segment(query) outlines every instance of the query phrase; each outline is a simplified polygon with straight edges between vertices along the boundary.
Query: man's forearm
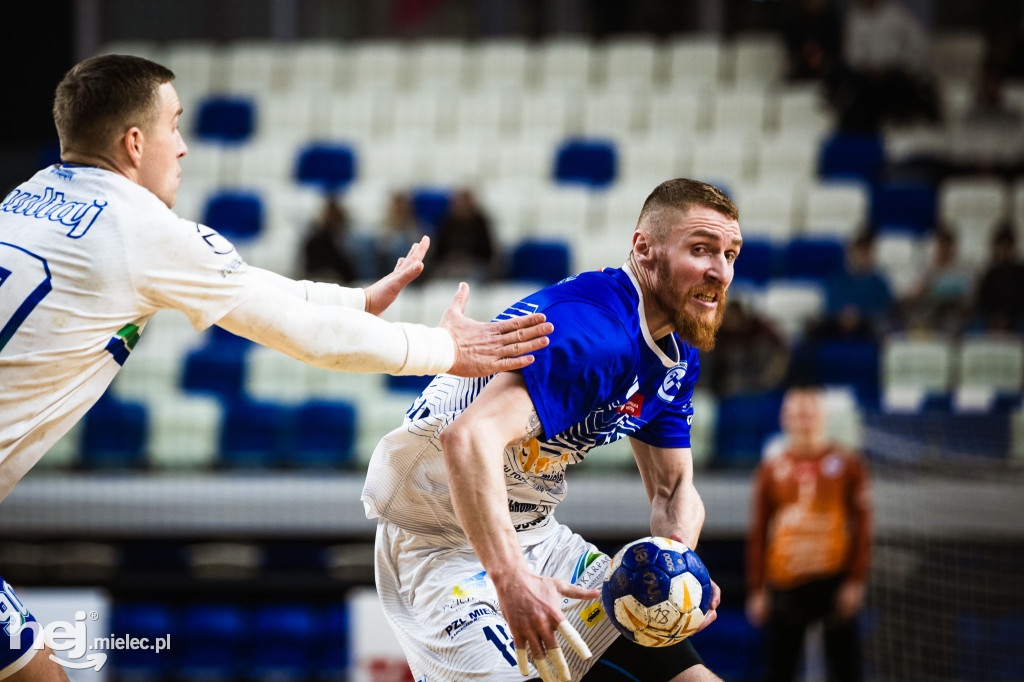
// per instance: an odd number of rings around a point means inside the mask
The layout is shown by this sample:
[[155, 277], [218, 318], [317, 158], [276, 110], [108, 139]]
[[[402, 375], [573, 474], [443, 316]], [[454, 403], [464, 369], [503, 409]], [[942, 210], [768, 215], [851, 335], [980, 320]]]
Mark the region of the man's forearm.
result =
[[677, 536], [692, 549], [696, 547], [705, 517], [704, 505], [696, 489], [691, 482], [683, 482], [666, 496], [657, 496], [652, 500], [651, 531], [654, 535], [666, 537]]

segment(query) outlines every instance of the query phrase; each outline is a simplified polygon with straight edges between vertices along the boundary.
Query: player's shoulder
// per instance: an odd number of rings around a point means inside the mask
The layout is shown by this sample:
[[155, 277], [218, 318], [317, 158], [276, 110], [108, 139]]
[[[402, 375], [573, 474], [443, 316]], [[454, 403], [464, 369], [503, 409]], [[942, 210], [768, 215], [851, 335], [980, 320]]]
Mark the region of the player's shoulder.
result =
[[634, 290], [621, 270], [606, 268], [599, 271], [590, 271], [572, 275], [525, 298], [542, 310], [560, 304], [567, 304], [577, 306], [587, 306], [604, 312], [615, 319], [624, 319], [636, 316], [637, 306], [637, 298]]

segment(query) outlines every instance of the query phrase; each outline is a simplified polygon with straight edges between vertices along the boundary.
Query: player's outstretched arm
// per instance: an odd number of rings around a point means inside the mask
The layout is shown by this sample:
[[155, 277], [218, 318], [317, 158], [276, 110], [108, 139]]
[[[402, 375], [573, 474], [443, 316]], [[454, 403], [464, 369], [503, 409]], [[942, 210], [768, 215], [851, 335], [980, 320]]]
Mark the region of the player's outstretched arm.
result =
[[380, 315], [392, 304], [404, 287], [414, 280], [423, 270], [423, 259], [430, 245], [429, 236], [424, 236], [420, 241], [412, 245], [409, 252], [405, 257], [399, 258], [393, 271], [376, 282], [364, 288], [365, 298], [365, 311], [374, 315]]
[[455, 342], [455, 360], [448, 373], [467, 377], [488, 376], [492, 374], [519, 369], [534, 361], [530, 353], [548, 345], [547, 335], [553, 331], [553, 325], [546, 322], [543, 314], [533, 314], [490, 323], [477, 322], [463, 315], [469, 294], [469, 284], [461, 283], [452, 303], [442, 318], [440, 326], [450, 332]]
[[501, 373], [491, 381], [472, 404], [440, 434], [454, 510], [476, 553], [498, 592], [502, 615], [510, 627], [523, 675], [528, 674], [525, 658], [528, 650], [543, 680], [568, 681], [569, 673], [555, 633], [564, 630], [563, 637], [585, 658], [590, 656], [585, 644], [574, 639], [560, 606], [562, 598], [595, 599], [601, 596], [599, 590], [588, 590], [557, 579], [535, 575], [528, 568], [508, 512], [502, 453], [509, 443], [522, 442], [540, 434], [540, 423], [522, 377], [516, 373]]

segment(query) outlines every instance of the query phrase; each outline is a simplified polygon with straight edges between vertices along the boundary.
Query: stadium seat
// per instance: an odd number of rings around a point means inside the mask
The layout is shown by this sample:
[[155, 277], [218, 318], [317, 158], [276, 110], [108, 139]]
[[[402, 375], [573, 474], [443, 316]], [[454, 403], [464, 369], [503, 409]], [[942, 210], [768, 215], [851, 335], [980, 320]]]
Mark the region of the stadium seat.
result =
[[778, 93], [775, 125], [781, 134], [799, 136], [812, 140], [828, 134], [834, 127], [833, 118], [819, 88], [815, 86], [791, 86], [785, 88]]
[[325, 636], [329, 646], [324, 647], [325, 658], [323, 668], [325, 673], [332, 679], [344, 679], [348, 677], [350, 665], [352, 660], [350, 638], [350, 630], [351, 626], [347, 604], [339, 603], [327, 606], [325, 617]]
[[478, 88], [484, 90], [500, 90], [516, 92], [523, 90], [534, 75], [531, 71], [532, 53], [525, 40], [514, 38], [501, 38], [483, 42], [476, 46], [469, 48], [468, 66], [473, 80]]
[[[115, 637], [128, 636], [135, 638], [147, 638], [153, 647], [158, 638], [166, 638], [179, 633], [176, 615], [168, 605], [153, 603], [133, 603], [115, 602], [110, 624], [111, 630]], [[177, 651], [173, 646], [157, 653], [154, 649], [119, 649], [110, 647], [110, 666], [126, 679], [160, 679], [168, 670], [175, 668]], [[174, 643], [174, 636], [170, 643]]]
[[769, 436], [779, 430], [778, 414], [782, 398], [776, 392], [758, 395], [744, 395], [721, 399], [719, 405], [718, 424], [715, 453], [714, 466], [728, 468], [738, 467], [753, 468], [759, 462], [763, 444]]
[[252, 99], [245, 97], [211, 96], [200, 102], [196, 122], [195, 132], [197, 139], [204, 141], [234, 143], [244, 141], [251, 137], [254, 130], [255, 114]]
[[671, 135], [675, 136], [691, 134], [696, 131], [705, 129], [709, 126], [711, 97], [705, 95], [704, 91], [685, 92], [658, 90], [651, 94], [647, 107], [647, 127], [651, 134]]
[[436, 228], [447, 212], [450, 199], [450, 194], [446, 190], [427, 188], [412, 189], [411, 198], [413, 210], [417, 218], [425, 224]]
[[237, 606], [224, 604], [196, 604], [183, 607], [182, 616], [181, 641], [173, 643], [180, 653], [179, 676], [184, 679], [222, 679], [234, 677], [242, 672], [243, 662], [250, 659], [251, 620], [245, 612]]
[[258, 194], [241, 190], [229, 191], [225, 190], [211, 196], [208, 200], [202, 218], [204, 224], [215, 229], [228, 240], [256, 238], [263, 231], [264, 220], [263, 202]]
[[818, 168], [819, 176], [824, 180], [859, 181], [871, 185], [880, 180], [885, 161], [884, 141], [881, 135], [874, 135], [843, 133], [836, 133], [826, 140], [821, 149]]
[[282, 679], [299, 680], [310, 679], [315, 672], [319, 672], [318, 659], [324, 649], [333, 647], [334, 643], [326, 638], [321, 613], [315, 608], [302, 604], [277, 604], [257, 607], [253, 615], [254, 648], [250, 675], [256, 679]]
[[983, 387], [999, 393], [1019, 394], [1024, 386], [1024, 342], [1019, 337], [1008, 335], [1000, 336], [978, 336], [965, 338], [962, 342], [959, 351], [959, 371], [958, 384], [959, 388], [972, 387]]
[[[429, 384], [434, 377], [429, 376], [411, 375], [393, 376], [389, 375], [386, 379], [386, 387], [388, 391], [410, 395], [417, 395], [423, 391]], [[396, 418], [400, 417], [396, 413]]]
[[731, 134], [696, 137], [693, 141], [692, 174], [694, 178], [717, 186], [728, 194], [732, 186], [737, 186], [752, 175], [751, 143], [740, 135]]
[[646, 112], [646, 93], [626, 89], [589, 92], [582, 102], [582, 133], [589, 138], [605, 138], [621, 142], [642, 126], [637, 125], [637, 119]]
[[817, 344], [814, 350], [813, 362], [817, 381], [824, 385], [844, 385], [854, 388], [860, 405], [871, 406], [877, 405], [879, 393], [879, 349], [873, 341], [827, 341]]
[[277, 351], [264, 346], [256, 346], [248, 355], [245, 374], [245, 393], [248, 398], [258, 401], [274, 402], [286, 405], [295, 405], [309, 400], [312, 394], [312, 386], [314, 375], [325, 371], [301, 362]]
[[760, 310], [779, 327], [787, 338], [793, 339], [803, 332], [807, 323], [820, 317], [825, 308], [825, 294], [822, 286], [811, 281], [793, 282], [782, 280], [773, 280], [766, 286]]
[[150, 417], [149, 435], [146, 447], [150, 464], [156, 467], [178, 469], [207, 469], [213, 464], [217, 456], [220, 427], [223, 417], [223, 408], [218, 400], [209, 396], [184, 394], [175, 389], [167, 391], [155, 391], [147, 401]]
[[584, 186], [572, 185], [548, 185], [531, 199], [536, 209], [532, 229], [526, 229], [530, 235], [542, 238], [551, 235], [562, 235], [569, 240], [574, 235], [587, 234], [591, 227], [590, 221], [596, 209], [593, 193]]
[[828, 239], [799, 238], [791, 241], [782, 251], [782, 277], [794, 280], [816, 280], [824, 283], [842, 272], [844, 261], [844, 246], [840, 241]]
[[734, 280], [738, 282], [745, 282], [759, 286], [766, 284], [775, 274], [774, 264], [775, 258], [775, 250], [770, 242], [753, 239], [745, 239], [742, 248], [742, 256], [735, 261]]
[[918, 285], [922, 266], [924, 259], [922, 240], [914, 234], [901, 231], [884, 230], [877, 234], [875, 245], [875, 258], [879, 269], [885, 276], [894, 295], [899, 298], [912, 294]]
[[510, 269], [508, 273], [509, 279], [522, 282], [535, 282], [542, 285], [552, 284], [568, 276], [570, 272], [570, 255], [568, 246], [563, 241], [553, 240], [527, 240], [516, 246], [512, 253]]
[[763, 632], [750, 624], [741, 608], [718, 607], [715, 627], [709, 627], [693, 636], [693, 642], [700, 652], [702, 658], [709, 668], [726, 680], [754, 680], [764, 678], [763, 672], [765, 657]]
[[244, 372], [244, 351], [237, 348], [209, 345], [189, 352], [185, 358], [181, 387], [186, 390], [213, 394], [225, 398], [233, 398], [241, 395]]
[[347, 62], [342, 57], [342, 50], [335, 41], [306, 39], [292, 43], [284, 53], [280, 55], [281, 83], [288, 92], [329, 93], [339, 86], [348, 75], [342, 66]]
[[864, 185], [852, 182], [826, 182], [809, 185], [805, 195], [805, 205], [803, 213], [803, 228], [805, 233], [809, 235], [834, 237], [844, 241], [867, 227], [869, 195]]
[[722, 56], [723, 50], [719, 36], [711, 34], [686, 35], [675, 39], [668, 45], [669, 81], [673, 88], [713, 86], [717, 85], [723, 60]]
[[354, 89], [379, 89], [384, 91], [397, 89], [402, 83], [404, 75], [408, 70], [409, 51], [397, 40], [366, 41], [355, 46], [351, 71], [353, 80], [350, 86]]
[[773, 85], [781, 81], [785, 73], [787, 60], [785, 46], [777, 34], [741, 33], [735, 37], [733, 45], [734, 57], [734, 75], [733, 82], [738, 85], [747, 85], [757, 87], [763, 87]]
[[1009, 201], [1009, 193], [1005, 182], [997, 176], [973, 176], [971, 177], [955, 177], [944, 180], [939, 187], [939, 219], [947, 226], [962, 236], [969, 234], [975, 236], [991, 234], [1008, 217]]
[[769, 117], [770, 103], [768, 94], [760, 89], [733, 89], [719, 89], [711, 100], [711, 121], [715, 132], [722, 134], [737, 134], [759, 135], [764, 128]]
[[562, 144], [556, 152], [553, 176], [556, 182], [567, 184], [579, 184], [591, 187], [605, 187], [615, 180], [617, 172], [617, 152], [613, 143], [603, 140], [571, 139]]
[[250, 94], [266, 92], [277, 89], [280, 83], [278, 69], [280, 52], [274, 44], [266, 40], [240, 40], [232, 43], [225, 47], [222, 59], [225, 63], [226, 75], [225, 89], [230, 92]]
[[656, 78], [657, 48], [652, 37], [648, 35], [634, 34], [612, 37], [606, 44], [603, 51], [604, 83], [610, 88], [617, 86], [637, 87], [648, 89], [653, 86]]
[[276, 405], [239, 400], [228, 403], [220, 435], [220, 447], [221, 461], [225, 466], [238, 468], [273, 467], [280, 464], [283, 446], [283, 437], [288, 426], [289, 413], [286, 409]]
[[165, 65], [176, 74], [175, 84], [180, 93], [182, 87], [194, 88], [202, 93], [215, 92], [221, 88], [225, 79], [221, 51], [210, 42], [192, 41], [181, 41], [167, 44], [163, 58]]
[[896, 228], [910, 231], [917, 234], [925, 234], [933, 231], [936, 225], [937, 203], [935, 190], [929, 185], [922, 183], [883, 183], [876, 187], [872, 193], [871, 210], [871, 224], [878, 229], [887, 228]]
[[579, 103], [576, 98], [571, 99], [567, 92], [559, 90], [554, 91], [524, 92], [519, 99], [519, 112], [518, 116], [520, 137], [525, 143], [534, 140], [543, 143], [560, 139], [568, 133], [579, 133]]
[[90, 468], [113, 468], [142, 466], [144, 446], [148, 427], [147, 410], [141, 403], [124, 402], [105, 395], [86, 414], [81, 443], [81, 465]]
[[[684, 152], [684, 147], [677, 138], [664, 129], [659, 133], [655, 132], [645, 136], [625, 139], [618, 145], [619, 155], [619, 169], [616, 187], [627, 185], [634, 187], [642, 186], [642, 197], [667, 178], [684, 177], [688, 175], [689, 158]], [[642, 201], [641, 195], [632, 194], [633, 202]], [[615, 190], [610, 189], [605, 195]]]
[[[749, 238], [756, 240], [767, 240], [781, 246], [791, 239], [798, 223], [796, 214], [797, 196], [801, 190], [789, 182], [770, 179], [755, 183], [740, 183], [733, 188], [732, 199], [741, 208], [742, 229], [745, 240]], [[738, 261], [737, 266], [749, 257], [744, 252]]]
[[538, 62], [541, 88], [551, 91], [566, 87], [585, 87], [590, 79], [592, 48], [588, 41], [569, 38], [557, 38], [541, 44], [538, 55]]
[[916, 411], [920, 409], [929, 395], [947, 395], [951, 389], [953, 373], [953, 347], [949, 340], [941, 337], [915, 338], [891, 334], [882, 344], [882, 369], [883, 407], [890, 411]]
[[762, 181], [770, 183], [787, 183], [799, 186], [809, 183], [816, 178], [819, 147], [817, 136], [795, 131], [784, 131], [777, 134], [761, 137], [758, 141], [755, 154], [755, 164], [758, 176]]
[[318, 401], [304, 404], [293, 413], [290, 434], [283, 459], [284, 464], [301, 468], [335, 468], [347, 466], [352, 458], [355, 439], [356, 409], [352, 404], [338, 401], [332, 402]]
[[408, 71], [404, 74], [413, 88], [428, 90], [439, 90], [444, 89], [456, 91], [463, 87], [466, 80], [467, 65], [466, 60], [467, 55], [464, 41], [456, 39], [427, 39], [412, 43], [408, 48]]
[[930, 40], [930, 71], [946, 84], [950, 82], [972, 83], [982, 71], [982, 64], [986, 51], [986, 38], [979, 30], [963, 29], [962, 30], [937, 32]]
[[295, 175], [297, 182], [319, 187], [326, 191], [334, 192], [347, 186], [357, 175], [357, 164], [355, 151], [350, 146], [343, 144], [312, 144], [301, 150], [296, 164]]

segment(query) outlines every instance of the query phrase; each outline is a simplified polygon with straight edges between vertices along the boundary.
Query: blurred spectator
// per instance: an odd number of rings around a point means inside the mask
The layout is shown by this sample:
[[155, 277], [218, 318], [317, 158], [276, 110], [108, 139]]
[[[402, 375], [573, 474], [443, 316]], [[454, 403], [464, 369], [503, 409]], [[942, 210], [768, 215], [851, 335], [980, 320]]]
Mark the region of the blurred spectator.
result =
[[789, 359], [789, 350], [786, 342], [770, 323], [737, 301], [729, 300], [727, 304], [727, 313], [719, 330], [714, 350], [702, 358], [702, 370], [709, 378], [709, 384], [718, 397], [726, 397], [740, 394], [763, 393], [778, 387], [785, 375]]
[[990, 264], [981, 277], [975, 301], [975, 310], [984, 325], [990, 330], [1021, 330], [1024, 319], [1024, 266], [1017, 251], [1016, 237], [1011, 227], [1007, 226], [997, 232], [992, 241], [992, 252]]
[[928, 47], [924, 30], [913, 15], [896, 0], [856, 0], [850, 6], [846, 15], [844, 42], [844, 59], [849, 71], [837, 96], [841, 127], [850, 130], [876, 130], [885, 122], [907, 123], [923, 119], [935, 122], [939, 119], [938, 97], [934, 86], [925, 72], [928, 56]]
[[958, 259], [956, 236], [948, 230], [942, 229], [935, 234], [932, 261], [926, 268], [903, 306], [908, 327], [930, 329], [956, 335], [961, 329], [970, 300], [974, 279], [974, 272]]
[[789, 9], [784, 15], [783, 32], [788, 54], [788, 77], [792, 80], [803, 80], [808, 79], [828, 81], [835, 75], [841, 61], [841, 38], [842, 32], [840, 15], [830, 0], [793, 0]]
[[847, 247], [845, 268], [843, 272], [830, 280], [826, 286], [828, 316], [845, 330], [860, 329], [866, 324], [875, 334], [885, 330], [893, 298], [886, 280], [875, 264], [874, 249], [874, 238], [868, 234], [863, 234], [851, 240]]
[[472, 192], [462, 188], [454, 193], [447, 213], [438, 225], [436, 239], [427, 255], [434, 254], [425, 271], [432, 277], [481, 281], [490, 279], [494, 272], [496, 253], [489, 219], [479, 206]]
[[349, 220], [348, 213], [335, 197], [331, 196], [326, 201], [318, 217], [312, 222], [303, 246], [302, 277], [315, 281], [326, 281], [340, 283], [349, 283], [357, 279], [357, 272], [348, 246], [349, 228]]
[[793, 681], [797, 672], [806, 631], [813, 622], [823, 621], [828, 680], [851, 681], [863, 679], [857, 615], [863, 607], [872, 538], [869, 478], [861, 458], [827, 441], [825, 404], [821, 389], [814, 387], [791, 388], [784, 397], [779, 419], [788, 442], [780, 455], [764, 462], [755, 474], [751, 523], [747, 545], [748, 618], [755, 626], [767, 628], [770, 681]]
[[1020, 126], [1022, 121], [1022, 113], [1020, 109], [1007, 103], [1004, 96], [1004, 78], [995, 68], [985, 67], [977, 84], [972, 105], [964, 115], [964, 124], [971, 127], [979, 127], [1006, 132], [1012, 132]]
[[393, 191], [389, 198], [384, 218], [376, 237], [377, 269], [377, 277], [383, 277], [392, 271], [398, 259], [407, 255], [410, 247], [422, 237], [423, 230], [414, 213], [410, 197], [405, 192]]

